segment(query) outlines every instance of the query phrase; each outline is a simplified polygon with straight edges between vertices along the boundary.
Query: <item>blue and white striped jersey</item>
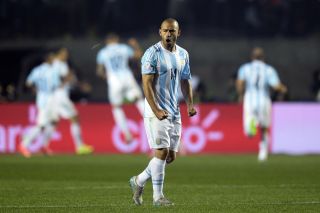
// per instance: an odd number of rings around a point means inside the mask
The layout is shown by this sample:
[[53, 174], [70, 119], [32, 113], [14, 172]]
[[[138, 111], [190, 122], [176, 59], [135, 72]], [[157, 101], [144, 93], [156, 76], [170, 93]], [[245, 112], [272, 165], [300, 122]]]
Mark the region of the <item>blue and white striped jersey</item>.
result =
[[257, 109], [262, 107], [266, 104], [270, 102], [270, 92], [269, 94], [270, 87], [276, 87], [280, 82], [278, 75], [275, 69], [271, 66], [263, 62], [264, 61], [255, 60], [245, 64], [241, 66], [238, 72], [238, 80], [245, 80], [245, 85], [244, 104], [254, 109]]
[[[52, 64], [52, 66], [54, 70], [54, 72], [57, 72], [57, 74], [59, 77], [59, 86], [61, 86], [63, 82], [62, 81], [63, 78], [67, 76], [69, 72], [69, 68], [68, 64], [64, 61], [63, 61], [56, 59], [55, 59]], [[70, 83], [65, 83], [63, 87], [63, 88], [67, 95], [69, 95], [70, 90], [71, 86]]]
[[42, 63], [42, 64], [32, 69], [26, 80], [28, 84], [33, 84], [36, 88], [37, 93], [36, 96], [36, 103], [38, 108], [42, 108], [45, 107], [48, 99], [53, 93], [55, 89], [59, 86], [60, 82], [59, 75], [58, 76], [56, 72], [54, 72], [53, 68], [50, 64], [46, 63]]
[[127, 73], [131, 71], [129, 67], [128, 62], [131, 57], [133, 57], [134, 53], [133, 49], [129, 46], [125, 44], [121, 44], [117, 43], [118, 44], [110, 44], [105, 47], [98, 52], [97, 57], [97, 64], [105, 65], [107, 77], [111, 75], [127, 75]]
[[[179, 102], [178, 97], [178, 93], [180, 85], [180, 80], [185, 79], [191, 79], [191, 77], [188, 52], [184, 49], [177, 45], [176, 46], [176, 51], [172, 52], [168, 51], [162, 45], [160, 41], [158, 43], [150, 47], [144, 54], [142, 58], [142, 74], [156, 74], [155, 81], [155, 100], [158, 105], [161, 109], [166, 110], [169, 114], [168, 118], [180, 118]], [[147, 101], [145, 99], [145, 117], [153, 117], [155, 116], [150, 107]]]

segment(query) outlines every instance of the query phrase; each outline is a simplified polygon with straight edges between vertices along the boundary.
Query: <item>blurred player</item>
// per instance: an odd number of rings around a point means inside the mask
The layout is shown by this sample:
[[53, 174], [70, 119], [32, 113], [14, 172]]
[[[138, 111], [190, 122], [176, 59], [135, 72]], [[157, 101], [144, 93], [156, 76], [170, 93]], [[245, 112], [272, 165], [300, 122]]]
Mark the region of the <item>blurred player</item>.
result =
[[69, 51], [65, 48], [60, 48], [56, 53], [53, 61], [52, 66], [58, 77], [59, 81], [59, 87], [55, 90], [54, 97], [55, 101], [56, 113], [58, 113], [59, 117], [70, 120], [71, 123], [70, 128], [70, 132], [74, 142], [75, 148], [77, 154], [89, 154], [93, 152], [93, 147], [88, 145], [84, 144], [82, 137], [81, 130], [79, 122], [79, 116], [77, 111], [74, 105], [69, 96], [69, 92], [71, 85], [77, 81], [73, 73], [70, 69], [67, 62], [69, 55]]
[[143, 201], [142, 195], [145, 184], [148, 179], [152, 178], [153, 190], [153, 205], [158, 206], [169, 206], [174, 204], [166, 199], [163, 193], [163, 188], [165, 172], [165, 166], [175, 160], [179, 146], [181, 135], [181, 117], [179, 108], [178, 93], [179, 86], [180, 86], [186, 101], [188, 109], [188, 115], [192, 116], [197, 113], [193, 105], [192, 87], [190, 82], [191, 76], [189, 64], [189, 59], [187, 51], [176, 44], [176, 40], [180, 34], [179, 23], [174, 19], [169, 18], [163, 21], [160, 28], [159, 33], [161, 37], [161, 41], [149, 48], [145, 53], [142, 59], [142, 74], [143, 88], [145, 96], [145, 106], [144, 119], [145, 127], [150, 148], [154, 149], [154, 156], [149, 163], [145, 170], [137, 176], [133, 176], [129, 181], [133, 194], [133, 200], [136, 205], [141, 205]]
[[238, 71], [238, 75], [236, 85], [239, 96], [239, 101], [243, 103], [243, 122], [245, 134], [250, 137], [256, 135], [258, 127], [261, 131], [262, 138], [259, 147], [258, 161], [263, 161], [267, 160], [268, 153], [269, 137], [268, 133], [271, 122], [271, 111], [272, 105], [269, 91], [270, 87], [276, 91], [282, 93], [286, 93], [287, 89], [280, 81], [276, 70], [271, 66], [264, 62], [264, 52], [262, 48], [257, 47], [252, 50], [251, 57], [252, 61], [241, 66]]
[[107, 80], [108, 88], [108, 94], [110, 102], [112, 106], [112, 111], [115, 121], [122, 131], [124, 135], [126, 142], [130, 143], [133, 139], [128, 127], [126, 117], [122, 108], [125, 99], [131, 102], [135, 102], [140, 113], [143, 114], [144, 107], [143, 96], [140, 88], [136, 81], [128, 64], [130, 59], [137, 60], [141, 58], [142, 52], [136, 40], [131, 38], [129, 41], [129, 45], [125, 44], [119, 43], [119, 37], [115, 34], [109, 34], [106, 39], [106, 46], [98, 52], [97, 59], [97, 75], [102, 78]]
[[[52, 64], [54, 57], [54, 53], [50, 53], [45, 56], [45, 61], [41, 64], [33, 69], [27, 78], [26, 82], [26, 86], [35, 90], [36, 94], [36, 104], [38, 112], [36, 125], [30, 130], [26, 136], [24, 136], [22, 141], [19, 146], [19, 150], [24, 157], [30, 157], [31, 155], [30, 151], [28, 150], [29, 144], [44, 132], [44, 144], [47, 144], [51, 136], [51, 134], [58, 119], [58, 118], [54, 112], [54, 102], [53, 95], [55, 90], [58, 86], [59, 80], [53, 69]], [[52, 153], [48, 146], [44, 146], [43, 149], [48, 154]]]

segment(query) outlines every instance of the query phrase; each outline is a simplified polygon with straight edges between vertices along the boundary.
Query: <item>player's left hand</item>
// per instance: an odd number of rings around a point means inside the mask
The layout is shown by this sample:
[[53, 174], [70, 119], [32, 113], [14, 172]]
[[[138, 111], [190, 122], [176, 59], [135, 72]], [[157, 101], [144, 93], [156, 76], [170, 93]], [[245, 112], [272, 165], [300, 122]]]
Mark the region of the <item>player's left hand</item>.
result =
[[188, 109], [188, 116], [191, 117], [197, 114], [197, 112], [195, 108], [193, 107], [189, 108]]

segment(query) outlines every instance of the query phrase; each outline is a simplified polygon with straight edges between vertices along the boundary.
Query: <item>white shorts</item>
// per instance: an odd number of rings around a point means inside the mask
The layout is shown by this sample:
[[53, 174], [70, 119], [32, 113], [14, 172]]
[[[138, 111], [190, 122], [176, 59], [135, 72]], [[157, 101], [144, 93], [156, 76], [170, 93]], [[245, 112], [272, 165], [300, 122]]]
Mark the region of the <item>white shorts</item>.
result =
[[38, 108], [37, 123], [40, 126], [44, 126], [50, 123], [58, 121], [59, 117], [57, 113], [56, 114], [55, 101], [53, 96], [51, 97], [49, 97], [46, 104], [46, 107]]
[[181, 135], [181, 119], [170, 120], [168, 119], [160, 120], [156, 117], [145, 117], [144, 119], [144, 123], [147, 136], [149, 145], [152, 149], [168, 148], [173, 151], [178, 152], [180, 143]]
[[123, 104], [125, 98], [129, 101], [131, 102], [135, 100], [135, 99], [142, 98], [142, 92], [139, 86], [133, 76], [134, 75], [126, 75], [128, 76], [123, 76], [120, 78], [115, 78], [108, 79], [108, 92], [109, 100], [112, 105], [119, 105]]
[[63, 88], [60, 88], [55, 91], [54, 96], [55, 101], [54, 106], [55, 104], [55, 110], [59, 117], [61, 117], [65, 119], [70, 119], [76, 116], [77, 116], [77, 111], [73, 103], [70, 99], [67, 93]]
[[252, 122], [252, 121], [260, 127], [267, 128], [269, 128], [271, 123], [271, 112], [272, 106], [271, 101], [266, 101], [265, 104], [262, 105], [258, 107], [253, 107], [248, 104], [244, 104], [243, 111], [243, 120], [244, 130], [246, 135], [250, 135], [250, 126]]

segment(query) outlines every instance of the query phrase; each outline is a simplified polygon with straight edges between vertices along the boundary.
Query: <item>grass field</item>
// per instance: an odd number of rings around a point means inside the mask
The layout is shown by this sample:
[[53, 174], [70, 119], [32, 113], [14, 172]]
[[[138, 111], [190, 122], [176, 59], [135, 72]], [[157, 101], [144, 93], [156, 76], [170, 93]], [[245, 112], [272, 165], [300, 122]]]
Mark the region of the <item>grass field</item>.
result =
[[302, 212], [320, 212], [320, 156], [285, 156], [281, 155], [271, 156], [268, 162], [263, 164], [257, 163], [255, 155], [223, 155], [179, 157], [174, 164], [167, 166], [165, 184], [165, 195], [175, 203], [174, 207], [152, 207], [152, 185], [148, 181], [144, 195], [145, 202], [143, 206], [134, 206], [131, 199], [131, 194], [128, 184], [129, 178], [145, 168], [149, 159], [142, 155], [107, 155], [75, 156], [63, 155], [50, 157], [44, 156], [35, 156], [28, 160], [16, 155], [0, 155], [0, 212], [165, 212]]

